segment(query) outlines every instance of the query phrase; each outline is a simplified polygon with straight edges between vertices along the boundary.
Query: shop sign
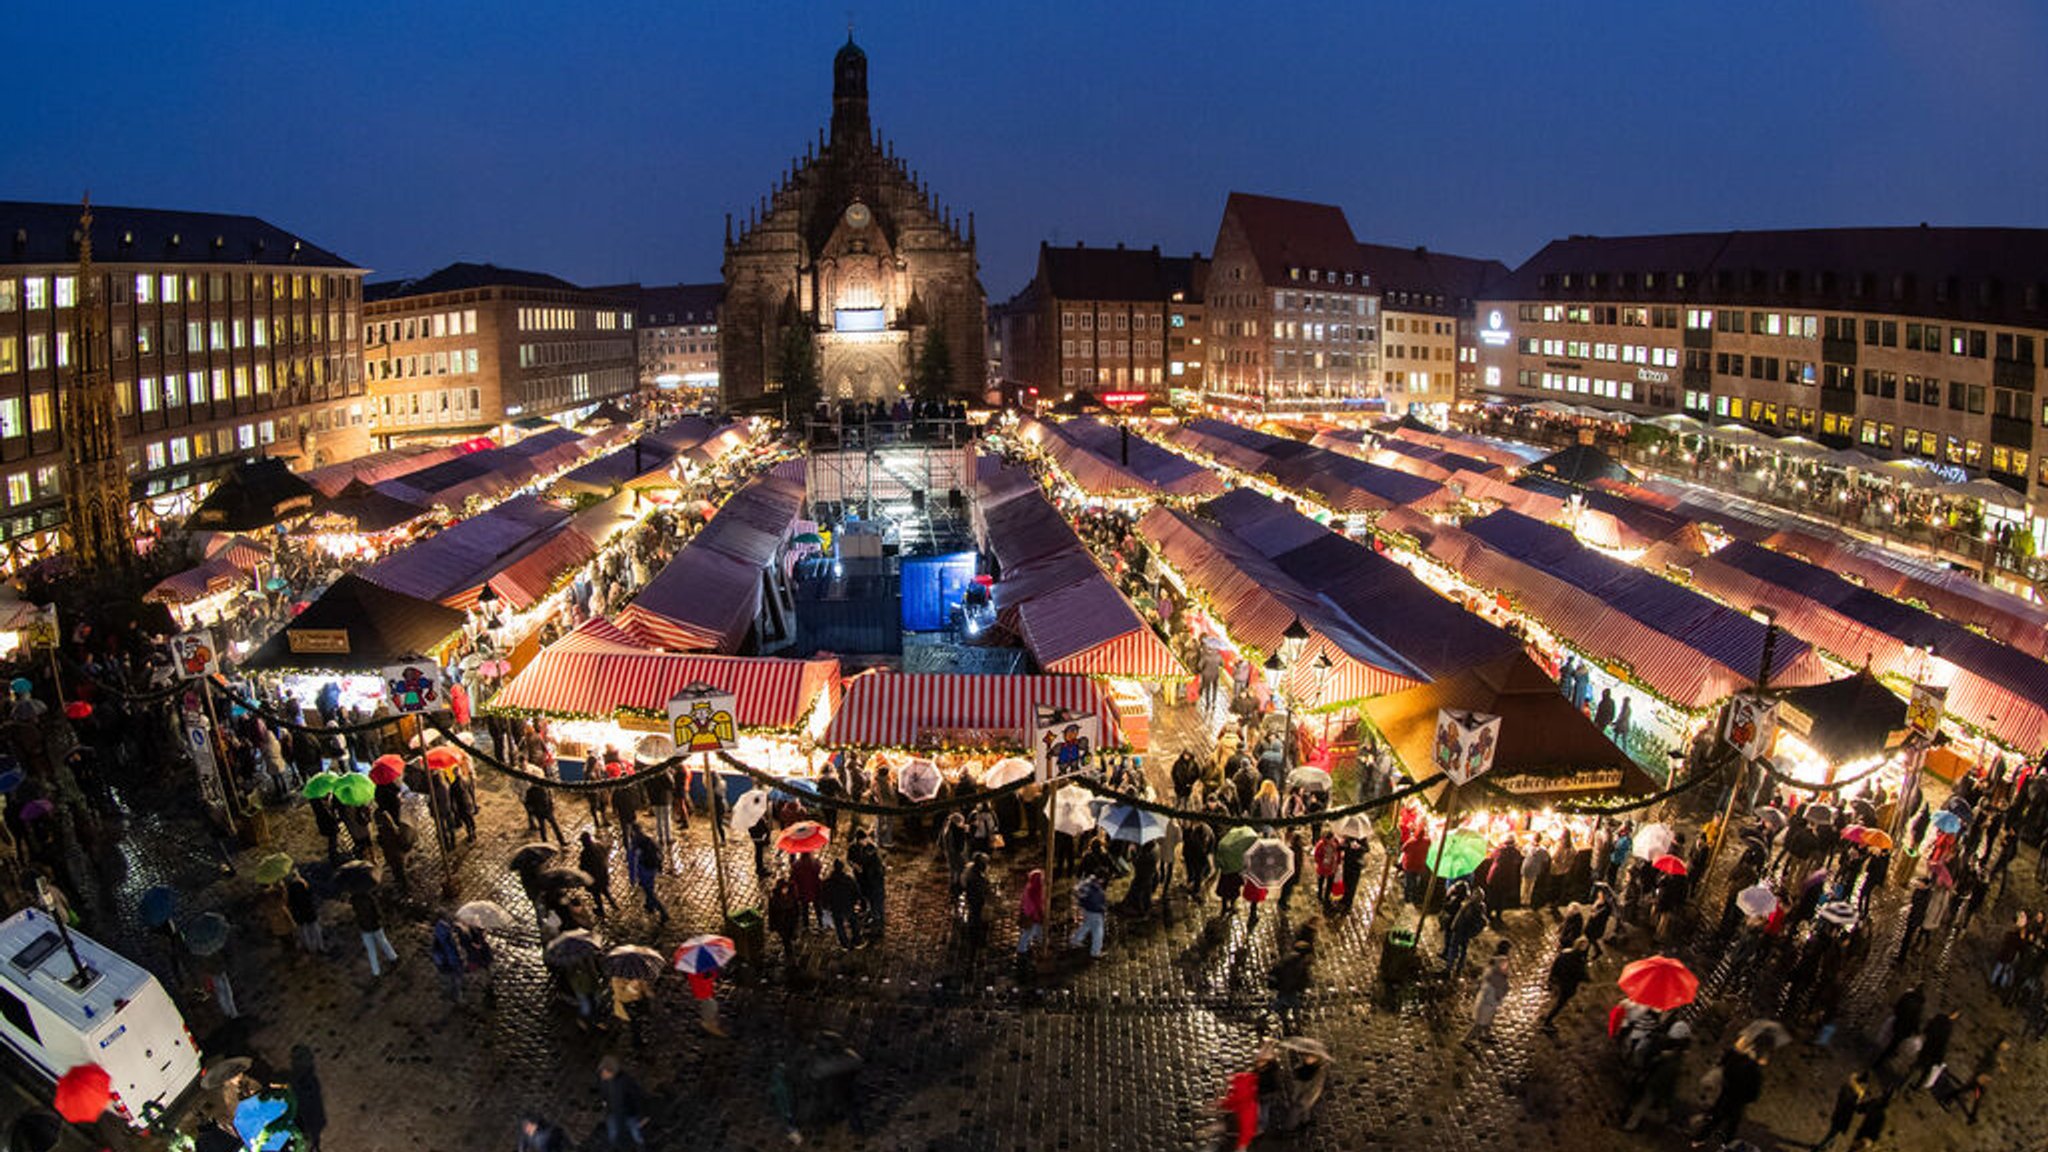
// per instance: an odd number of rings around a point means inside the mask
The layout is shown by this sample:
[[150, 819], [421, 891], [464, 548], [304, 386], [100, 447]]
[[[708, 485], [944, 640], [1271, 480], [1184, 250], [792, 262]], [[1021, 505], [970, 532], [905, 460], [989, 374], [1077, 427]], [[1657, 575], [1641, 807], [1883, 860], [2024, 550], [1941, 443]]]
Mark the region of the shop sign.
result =
[[29, 648], [37, 650], [53, 650], [60, 646], [60, 633], [57, 605], [51, 604], [38, 609], [28, 621], [24, 629], [24, 642]]
[[179, 634], [171, 638], [169, 646], [176, 675], [182, 679], [209, 678], [219, 673], [218, 651], [210, 631], [202, 629]]
[[1480, 341], [1490, 347], [1504, 347], [1511, 341], [1511, 332], [1505, 325], [1503, 311], [1496, 309], [1488, 313], [1486, 326], [1478, 333]]
[[1042, 705], [1035, 707], [1030, 743], [1037, 779], [1041, 783], [1075, 774], [1084, 769], [1101, 740], [1100, 718], [1094, 713], [1080, 713]]
[[431, 661], [423, 660], [387, 666], [382, 672], [385, 696], [396, 712], [403, 715], [416, 715], [438, 710], [445, 706], [443, 695], [437, 681], [436, 669]]
[[1768, 753], [1777, 732], [1778, 702], [1757, 697], [1744, 695], [1732, 698], [1728, 706], [1724, 737], [1745, 759], [1754, 760]]
[[1931, 740], [1939, 731], [1944, 714], [1947, 689], [1916, 683], [1912, 688], [1908, 703], [1907, 726], [1909, 730], [1925, 739]]
[[921, 748], [988, 748], [1012, 746], [1016, 738], [1015, 730], [994, 728], [948, 728], [929, 727], [918, 729], [915, 742]]
[[1519, 774], [1496, 779], [1491, 784], [1504, 791], [1518, 795], [1551, 793], [1605, 791], [1620, 787], [1624, 772], [1618, 767], [1577, 771], [1560, 776], [1542, 776]]
[[705, 754], [729, 751], [737, 748], [736, 699], [734, 694], [705, 683], [695, 683], [684, 688], [668, 701], [667, 710], [672, 740], [678, 755]]
[[1439, 709], [1433, 755], [1436, 769], [1441, 772], [1455, 785], [1463, 785], [1486, 774], [1491, 769], [1497, 749], [1501, 720], [1497, 715]]
[[346, 655], [351, 651], [347, 629], [288, 629], [286, 635], [289, 651], [295, 654]]

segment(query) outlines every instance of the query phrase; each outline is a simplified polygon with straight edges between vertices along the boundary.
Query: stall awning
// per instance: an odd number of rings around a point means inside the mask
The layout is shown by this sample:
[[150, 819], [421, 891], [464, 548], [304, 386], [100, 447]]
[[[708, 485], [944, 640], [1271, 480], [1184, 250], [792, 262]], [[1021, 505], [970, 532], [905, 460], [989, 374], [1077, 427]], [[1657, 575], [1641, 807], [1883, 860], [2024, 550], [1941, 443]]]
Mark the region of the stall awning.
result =
[[144, 595], [144, 600], [173, 604], [188, 604], [248, 583], [249, 577], [237, 566], [224, 559], [215, 558], [161, 580]]
[[462, 521], [432, 537], [417, 542], [362, 569], [360, 574], [373, 584], [419, 598], [452, 602], [468, 597], [473, 603], [475, 591], [489, 578], [520, 557], [538, 540], [566, 525], [570, 513], [563, 507], [530, 495], [511, 499], [487, 512]]
[[[575, 527], [564, 526], [491, 576], [485, 583], [515, 611], [523, 611], [546, 596], [562, 578], [574, 569], [594, 559], [597, 554], [597, 547]], [[481, 592], [481, 586], [466, 596], [468, 603], [457, 603], [450, 606], [467, 608], [473, 604]]]
[[1830, 762], [1841, 764], [1884, 753], [1894, 734], [1907, 727], [1907, 703], [1866, 669], [1848, 677], [1818, 685], [1787, 690], [1778, 694], [1783, 706], [1779, 714], [1780, 730], [1793, 730]]
[[354, 481], [338, 493], [319, 502], [316, 511], [318, 517], [332, 517], [352, 523], [356, 532], [369, 535], [387, 532], [413, 521], [426, 513], [426, 509], [378, 490], [360, 481]]
[[187, 523], [194, 528], [224, 531], [243, 531], [264, 528], [283, 520], [311, 513], [317, 490], [291, 471], [282, 459], [266, 458], [237, 464], [191, 515]]
[[712, 519], [640, 593], [620, 617], [621, 624], [659, 639], [665, 647], [733, 653], [741, 646], [759, 610], [764, 576], [792, 533], [805, 496], [802, 486], [776, 477], [760, 477], [729, 498]]
[[396, 662], [432, 653], [457, 635], [465, 621], [462, 612], [441, 605], [384, 589], [354, 574], [346, 574], [245, 661], [243, 667], [256, 671], [285, 670], [352, 672], [375, 670]]
[[1016, 608], [1015, 629], [1042, 669], [1052, 673], [1151, 678], [1185, 678], [1188, 673], [1114, 586], [1097, 571], [1096, 577], [1024, 601]]
[[1589, 718], [1560, 694], [1555, 683], [1525, 655], [1517, 653], [1424, 686], [1369, 701], [1363, 707], [1364, 714], [1385, 738], [1412, 780], [1434, 775], [1437, 720], [1441, 708], [1497, 715], [1502, 718], [1493, 770], [1481, 783], [1488, 791], [1534, 803], [1650, 792], [1655, 786], [1647, 774], [1597, 729]]
[[1113, 746], [1123, 741], [1111, 696], [1095, 681], [1079, 676], [985, 676], [965, 674], [904, 674], [870, 670], [847, 681], [842, 701], [822, 742], [832, 746], [911, 747], [926, 742], [965, 744], [980, 741], [992, 747], [1022, 747], [1037, 705], [1097, 714], [1103, 718], [1104, 741]]
[[611, 719], [622, 709], [646, 715], [662, 715], [670, 698], [692, 683], [707, 683], [735, 694], [739, 726], [756, 729], [791, 729], [800, 724], [821, 694], [828, 693], [839, 678], [837, 659], [793, 659], [670, 654], [630, 648], [619, 643], [571, 644], [568, 638], [542, 651], [490, 701], [489, 709], [570, 718]]
[[242, 535], [208, 532], [194, 532], [191, 537], [198, 546], [200, 556], [207, 560], [221, 560], [231, 564], [245, 573], [254, 573], [259, 566], [272, 562], [272, 551], [266, 544]]
[[456, 444], [436, 447], [408, 446], [371, 454], [309, 471], [301, 478], [328, 498], [337, 495], [354, 483], [372, 485], [419, 471], [454, 458], [493, 448], [495, 444], [491, 439], [479, 437]]

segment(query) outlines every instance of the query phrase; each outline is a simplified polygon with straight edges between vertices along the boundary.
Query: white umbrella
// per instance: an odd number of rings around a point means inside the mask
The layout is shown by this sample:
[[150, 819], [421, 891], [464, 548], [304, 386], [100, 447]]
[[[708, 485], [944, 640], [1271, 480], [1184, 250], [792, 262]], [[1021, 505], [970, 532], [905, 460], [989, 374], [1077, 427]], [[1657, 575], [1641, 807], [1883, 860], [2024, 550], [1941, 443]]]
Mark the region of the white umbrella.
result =
[[1287, 778], [1287, 784], [1290, 789], [1298, 788], [1327, 795], [1331, 791], [1332, 785], [1331, 777], [1328, 772], [1316, 767], [1304, 765], [1291, 771]]
[[649, 734], [641, 738], [635, 746], [634, 757], [637, 764], [644, 767], [656, 765], [668, 760], [676, 755], [676, 747], [672, 738], [662, 734]]
[[1078, 836], [1096, 827], [1098, 806], [1093, 797], [1070, 789], [1058, 793], [1056, 806], [1052, 813], [1052, 821], [1055, 831]]
[[1655, 823], [1644, 826], [1636, 831], [1633, 841], [1632, 854], [1638, 859], [1651, 860], [1670, 853], [1675, 837], [1671, 828], [1666, 824]]
[[1333, 833], [1340, 838], [1351, 839], [1362, 839], [1369, 833], [1369, 825], [1364, 816], [1355, 813], [1338, 819], [1332, 826]]
[[459, 923], [494, 930], [504, 930], [512, 928], [518, 922], [499, 904], [489, 901], [472, 901], [461, 906], [453, 916]]
[[1031, 778], [1035, 771], [1031, 762], [1022, 758], [1010, 757], [998, 761], [989, 769], [983, 780], [984, 785], [992, 789], [1003, 787], [1018, 781]]
[[1738, 906], [1746, 915], [1754, 917], [1768, 917], [1778, 906], [1778, 900], [1774, 892], [1766, 885], [1758, 884], [1745, 889], [1738, 893], [1736, 900]]
[[770, 801], [767, 789], [755, 788], [742, 794], [733, 803], [729, 814], [728, 827], [731, 833], [737, 835], [744, 834], [768, 812]]
[[1244, 866], [1242, 870], [1245, 881], [1267, 889], [1273, 889], [1285, 884], [1295, 873], [1294, 853], [1285, 842], [1275, 838], [1266, 838], [1255, 841], [1246, 851]]
[[928, 801], [937, 796], [941, 783], [941, 774], [935, 762], [925, 757], [909, 760], [900, 770], [897, 777], [898, 792], [904, 797], [914, 802]]
[[1853, 905], [1845, 901], [1836, 901], [1823, 904], [1818, 908], [1816, 915], [1820, 920], [1838, 927], [1848, 927], [1856, 923], [1858, 917], [1856, 909]]

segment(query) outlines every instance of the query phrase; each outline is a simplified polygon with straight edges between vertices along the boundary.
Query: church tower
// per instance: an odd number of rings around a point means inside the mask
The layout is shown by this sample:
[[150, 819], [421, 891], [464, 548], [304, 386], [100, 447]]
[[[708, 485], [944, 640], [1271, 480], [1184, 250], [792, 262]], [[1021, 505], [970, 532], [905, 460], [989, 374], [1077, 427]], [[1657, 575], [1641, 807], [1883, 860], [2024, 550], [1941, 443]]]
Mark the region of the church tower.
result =
[[834, 62], [834, 87], [830, 142], [835, 153], [844, 155], [872, 147], [872, 132], [868, 108], [867, 59], [864, 51], [855, 44], [849, 31], [847, 43], [836, 54]]
[[89, 575], [124, 571], [135, 557], [128, 515], [129, 483], [118, 415], [118, 392], [106, 365], [100, 285], [92, 264], [92, 214], [88, 197], [84, 204], [79, 227], [78, 295], [75, 316], [76, 366], [70, 385], [62, 392], [61, 423], [64, 451], [63, 486], [71, 548], [80, 572]]

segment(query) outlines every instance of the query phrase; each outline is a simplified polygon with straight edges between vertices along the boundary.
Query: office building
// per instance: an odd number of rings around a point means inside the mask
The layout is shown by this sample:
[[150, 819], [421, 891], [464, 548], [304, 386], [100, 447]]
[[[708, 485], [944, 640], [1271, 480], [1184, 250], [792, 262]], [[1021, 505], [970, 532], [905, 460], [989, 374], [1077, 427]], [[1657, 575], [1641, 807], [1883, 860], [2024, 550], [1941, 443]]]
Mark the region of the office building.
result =
[[1380, 294], [1380, 384], [1389, 415], [1409, 415], [1442, 426], [1455, 402], [1461, 378], [1468, 389], [1477, 377], [1475, 300], [1487, 286], [1508, 276], [1508, 267], [1497, 261], [1455, 256], [1424, 249], [1362, 243], [1358, 247], [1364, 270]]
[[1163, 256], [1158, 249], [1041, 245], [1037, 271], [1029, 284], [996, 312], [1003, 380], [1008, 389], [1023, 394], [1034, 387], [1042, 399], [1082, 391], [1127, 405], [1166, 404], [1172, 388], [1199, 392], [1201, 378], [1201, 296], [1208, 264], [1199, 254], [1186, 257]]

